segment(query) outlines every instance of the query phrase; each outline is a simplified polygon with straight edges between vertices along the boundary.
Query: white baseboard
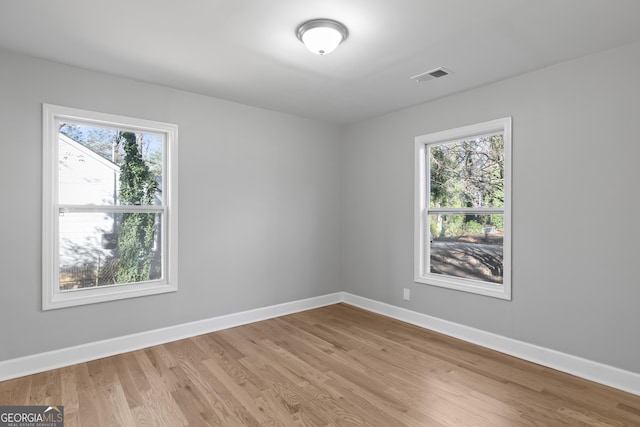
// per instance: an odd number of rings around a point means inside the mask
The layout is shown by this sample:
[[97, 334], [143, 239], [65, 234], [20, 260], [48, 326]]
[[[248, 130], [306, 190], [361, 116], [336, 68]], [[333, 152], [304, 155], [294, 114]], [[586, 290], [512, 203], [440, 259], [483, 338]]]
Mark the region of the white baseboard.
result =
[[337, 303], [343, 301], [343, 292], [331, 294], [250, 310], [145, 332], [85, 344], [8, 360], [0, 362], [0, 381], [10, 379], [98, 359], [110, 356], [196, 336], [229, 328]]
[[233, 327], [342, 302], [428, 329], [567, 373], [638, 395], [640, 396], [640, 374], [624, 370], [556, 351], [473, 328], [388, 304], [344, 292], [331, 294], [260, 308], [164, 328], [13, 359], [0, 362], [0, 381], [6, 380], [149, 347]]
[[343, 302], [354, 306], [428, 329], [510, 355], [544, 366], [631, 393], [640, 396], [640, 374], [624, 370], [568, 354], [516, 340], [434, 317], [399, 307], [362, 297], [351, 294], [345, 292]]

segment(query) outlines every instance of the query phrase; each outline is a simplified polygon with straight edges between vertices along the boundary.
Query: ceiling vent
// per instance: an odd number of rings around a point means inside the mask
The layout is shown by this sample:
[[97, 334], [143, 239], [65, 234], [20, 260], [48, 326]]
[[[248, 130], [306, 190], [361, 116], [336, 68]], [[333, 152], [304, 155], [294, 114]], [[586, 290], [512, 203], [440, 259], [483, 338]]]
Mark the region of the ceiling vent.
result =
[[447, 76], [452, 72], [442, 67], [437, 68], [424, 73], [419, 74], [409, 78], [412, 80], [419, 82], [423, 82]]

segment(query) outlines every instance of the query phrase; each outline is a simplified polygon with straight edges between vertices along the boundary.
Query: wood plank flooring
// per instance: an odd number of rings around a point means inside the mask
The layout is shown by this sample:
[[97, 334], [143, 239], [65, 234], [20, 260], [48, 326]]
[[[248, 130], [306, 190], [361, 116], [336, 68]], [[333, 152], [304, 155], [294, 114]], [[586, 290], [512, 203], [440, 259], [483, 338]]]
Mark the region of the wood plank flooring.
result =
[[640, 426], [640, 397], [584, 380], [344, 304], [330, 306], [286, 316], [0, 383], [0, 405], [65, 405], [65, 426], [294, 426], [558, 426], [575, 425], [598, 426]]

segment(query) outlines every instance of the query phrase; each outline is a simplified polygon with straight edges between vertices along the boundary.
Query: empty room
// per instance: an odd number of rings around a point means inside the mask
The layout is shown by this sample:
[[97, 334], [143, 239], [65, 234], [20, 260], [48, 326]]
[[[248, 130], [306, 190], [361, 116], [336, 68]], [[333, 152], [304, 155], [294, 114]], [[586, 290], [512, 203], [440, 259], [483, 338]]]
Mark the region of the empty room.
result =
[[0, 0], [0, 107], [3, 135], [0, 178], [2, 243], [0, 291], [0, 426], [640, 426], [640, 229], [634, 218], [640, 210], [640, 142], [640, 3], [636, 0], [279, 0], [110, 0]]

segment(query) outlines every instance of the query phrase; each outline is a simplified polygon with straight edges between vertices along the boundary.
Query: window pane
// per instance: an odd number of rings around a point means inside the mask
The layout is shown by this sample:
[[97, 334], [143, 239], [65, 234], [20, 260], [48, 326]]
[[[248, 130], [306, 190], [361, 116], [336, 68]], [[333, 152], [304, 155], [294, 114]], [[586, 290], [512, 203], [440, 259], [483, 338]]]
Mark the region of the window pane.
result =
[[137, 133], [77, 124], [63, 123], [60, 127], [58, 142], [59, 182], [59, 203], [82, 205], [162, 205], [163, 140], [163, 136], [150, 133]]
[[434, 145], [429, 148], [430, 182], [430, 207], [434, 208], [443, 207], [462, 208], [491, 207], [504, 207], [504, 141], [502, 133], [491, 136], [444, 144]]
[[141, 213], [67, 212], [60, 214], [59, 221], [60, 238], [59, 243], [60, 277], [59, 275], [60, 290], [67, 290], [125, 283], [137, 283], [161, 278], [161, 267], [162, 259], [160, 239], [161, 213]]
[[430, 263], [430, 272], [445, 275], [462, 278], [479, 280], [499, 284], [503, 282], [503, 251], [504, 219], [503, 215], [491, 215], [471, 214], [467, 215], [455, 214], [440, 215], [432, 213], [429, 217], [430, 231], [430, 241], [428, 254]]

